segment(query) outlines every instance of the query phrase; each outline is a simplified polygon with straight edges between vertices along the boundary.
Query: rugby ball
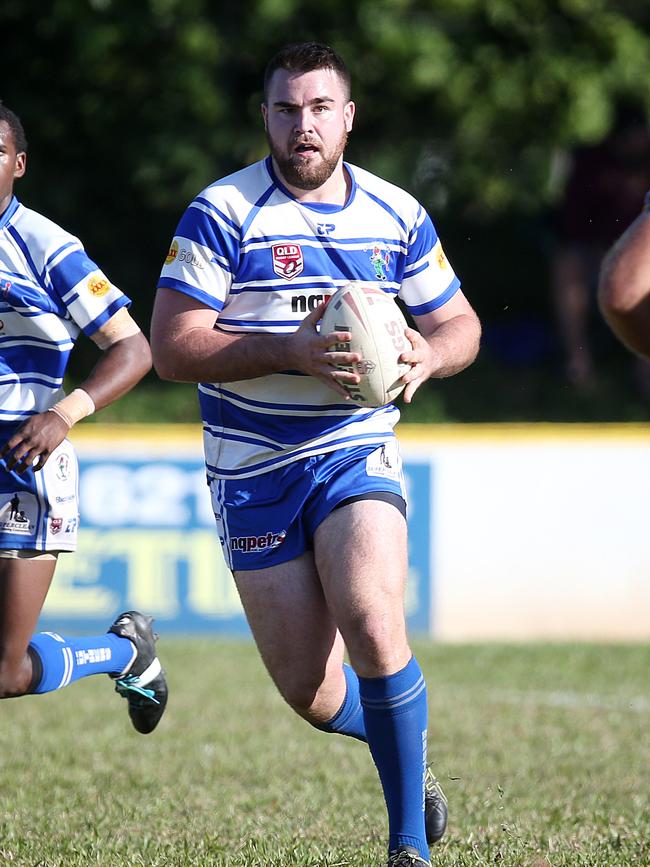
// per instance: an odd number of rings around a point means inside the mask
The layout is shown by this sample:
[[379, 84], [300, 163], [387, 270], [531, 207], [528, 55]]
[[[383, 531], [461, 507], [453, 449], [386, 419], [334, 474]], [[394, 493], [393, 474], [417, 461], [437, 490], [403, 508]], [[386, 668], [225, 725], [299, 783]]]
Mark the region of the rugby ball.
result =
[[349, 283], [336, 291], [329, 301], [321, 321], [320, 332], [325, 334], [337, 331], [348, 331], [351, 335], [351, 341], [333, 344], [330, 349], [342, 352], [359, 352], [362, 360], [349, 365], [333, 365], [338, 369], [357, 373], [361, 378], [360, 383], [353, 385], [344, 385], [352, 401], [366, 407], [379, 407], [391, 402], [400, 394], [404, 387], [401, 377], [410, 369], [410, 365], [399, 361], [401, 353], [411, 348], [411, 343], [405, 335], [407, 323], [397, 304], [389, 294], [371, 284]]

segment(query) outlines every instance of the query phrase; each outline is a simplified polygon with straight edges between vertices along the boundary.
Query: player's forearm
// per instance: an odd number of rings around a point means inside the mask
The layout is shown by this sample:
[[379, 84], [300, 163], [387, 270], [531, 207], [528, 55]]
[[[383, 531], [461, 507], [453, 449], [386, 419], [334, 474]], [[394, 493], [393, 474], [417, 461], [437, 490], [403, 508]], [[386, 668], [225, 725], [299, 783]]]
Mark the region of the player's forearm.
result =
[[168, 337], [161, 341], [152, 340], [154, 366], [161, 379], [182, 382], [231, 382], [256, 378], [291, 368], [289, 335], [252, 334], [236, 334], [200, 327], [196, 327]]
[[461, 371], [470, 365], [475, 359], [478, 353], [480, 344], [481, 328], [478, 318], [472, 312], [456, 316], [444, 322], [431, 334], [425, 338], [433, 353], [433, 361], [432, 378], [443, 378], [451, 376]]
[[151, 353], [148, 342], [141, 331], [111, 345], [104, 351], [88, 377], [80, 386], [92, 399], [97, 410], [107, 406], [132, 389], [146, 374], [152, 368]]
[[604, 317], [619, 339], [635, 352], [650, 357], [650, 213], [642, 213], [630, 226], [607, 254], [602, 264], [599, 287], [599, 304]]

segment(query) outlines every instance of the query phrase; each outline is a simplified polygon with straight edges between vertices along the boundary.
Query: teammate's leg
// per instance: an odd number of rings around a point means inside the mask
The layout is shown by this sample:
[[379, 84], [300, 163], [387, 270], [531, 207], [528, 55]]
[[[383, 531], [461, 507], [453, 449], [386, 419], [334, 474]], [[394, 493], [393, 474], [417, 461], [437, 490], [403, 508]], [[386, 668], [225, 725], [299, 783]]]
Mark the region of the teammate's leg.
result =
[[33, 634], [53, 576], [57, 559], [12, 559], [0, 557], [0, 698], [14, 697], [30, 693], [43, 693], [63, 687], [83, 676], [99, 673], [119, 674], [129, 667], [136, 654], [134, 644], [129, 640], [110, 633], [95, 637], [69, 638], [53, 633]]
[[426, 764], [427, 700], [424, 678], [407, 642], [403, 604], [404, 585], [407, 571], [406, 524], [402, 515], [389, 503], [365, 499], [334, 511], [319, 525], [315, 537], [315, 558], [328, 606], [344, 638], [353, 666], [358, 674], [367, 739], [383, 786], [389, 817], [389, 849], [393, 851], [405, 847], [417, 850], [423, 859], [429, 859], [424, 824], [424, 779]]

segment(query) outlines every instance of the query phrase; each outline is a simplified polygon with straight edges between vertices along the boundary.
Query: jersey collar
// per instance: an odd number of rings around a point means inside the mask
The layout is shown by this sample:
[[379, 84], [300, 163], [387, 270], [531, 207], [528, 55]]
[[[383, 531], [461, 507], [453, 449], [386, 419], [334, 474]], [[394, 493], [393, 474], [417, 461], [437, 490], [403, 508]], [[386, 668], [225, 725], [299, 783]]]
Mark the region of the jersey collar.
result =
[[322, 214], [330, 214], [339, 212], [347, 208], [353, 201], [355, 197], [357, 189], [357, 185], [355, 177], [350, 165], [343, 161], [343, 168], [347, 173], [351, 181], [351, 186], [350, 193], [346, 201], [343, 205], [315, 202], [309, 202], [299, 201], [282, 183], [277, 176], [274, 170], [270, 154], [265, 160], [265, 164], [268, 172], [275, 186], [288, 198], [300, 206]]
[[7, 225], [18, 208], [20, 204], [15, 196], [13, 196], [8, 206], [5, 210], [0, 216], [0, 229], [2, 229]]

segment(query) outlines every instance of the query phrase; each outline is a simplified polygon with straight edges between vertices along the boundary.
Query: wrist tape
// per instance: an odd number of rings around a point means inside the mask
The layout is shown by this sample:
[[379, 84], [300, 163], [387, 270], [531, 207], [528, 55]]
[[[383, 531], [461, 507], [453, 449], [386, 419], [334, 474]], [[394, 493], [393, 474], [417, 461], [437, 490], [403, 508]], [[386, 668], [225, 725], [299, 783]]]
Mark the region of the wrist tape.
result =
[[81, 388], [77, 388], [47, 410], [56, 414], [71, 428], [78, 421], [94, 413], [96, 408], [93, 400], [89, 394]]

